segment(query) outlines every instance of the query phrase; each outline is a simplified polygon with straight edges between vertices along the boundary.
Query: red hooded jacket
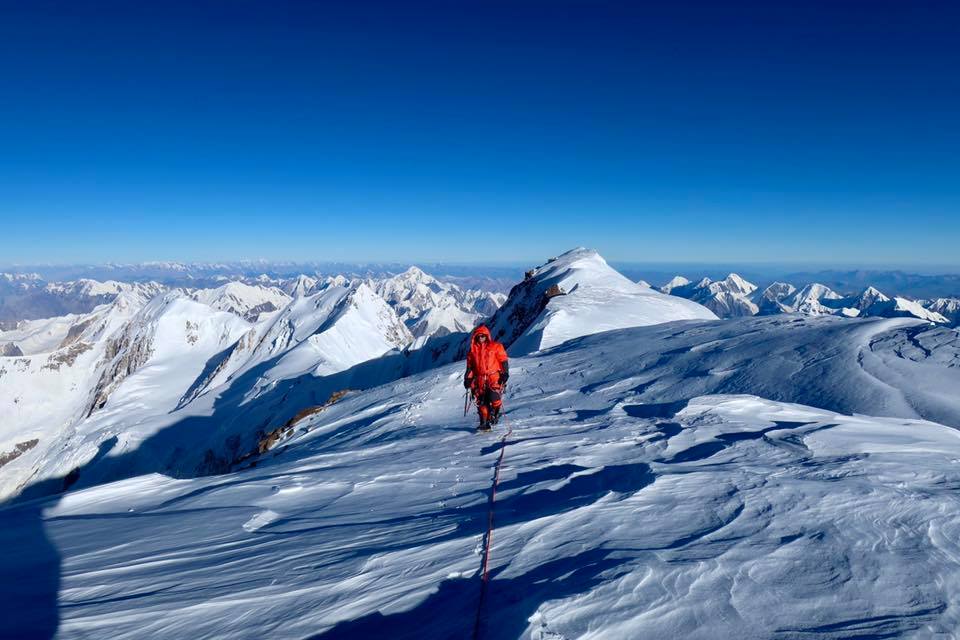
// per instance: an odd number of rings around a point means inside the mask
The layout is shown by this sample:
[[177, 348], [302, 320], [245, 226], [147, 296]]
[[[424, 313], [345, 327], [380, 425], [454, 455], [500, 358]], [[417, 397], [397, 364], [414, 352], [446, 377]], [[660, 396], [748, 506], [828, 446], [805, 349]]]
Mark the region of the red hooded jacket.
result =
[[[487, 385], [499, 389], [499, 380], [501, 372], [507, 373], [508, 369], [506, 352], [502, 344], [493, 340], [487, 326], [481, 325], [472, 332], [470, 350], [467, 356], [467, 370], [464, 379], [472, 381], [472, 387], [481, 389]], [[484, 335], [488, 338], [484, 344], [476, 339], [480, 335]]]

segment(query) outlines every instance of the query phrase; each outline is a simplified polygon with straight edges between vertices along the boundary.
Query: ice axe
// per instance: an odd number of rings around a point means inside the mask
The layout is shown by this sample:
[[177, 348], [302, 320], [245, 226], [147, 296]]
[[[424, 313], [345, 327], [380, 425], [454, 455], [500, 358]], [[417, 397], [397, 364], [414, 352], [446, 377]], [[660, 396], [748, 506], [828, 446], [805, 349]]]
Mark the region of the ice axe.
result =
[[472, 400], [472, 391], [473, 390], [469, 389], [465, 391], [464, 412], [464, 416], [466, 416], [468, 412], [468, 408], [471, 400]]

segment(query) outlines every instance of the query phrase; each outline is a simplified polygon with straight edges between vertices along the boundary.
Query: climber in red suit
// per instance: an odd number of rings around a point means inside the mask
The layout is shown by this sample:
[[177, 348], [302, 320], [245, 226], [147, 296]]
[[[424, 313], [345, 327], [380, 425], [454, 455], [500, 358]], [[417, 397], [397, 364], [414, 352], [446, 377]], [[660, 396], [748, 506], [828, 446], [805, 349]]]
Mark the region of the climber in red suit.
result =
[[483, 430], [489, 429], [498, 422], [502, 405], [502, 390], [509, 377], [508, 357], [502, 344], [493, 340], [487, 326], [481, 325], [472, 332], [463, 387], [472, 390], [477, 405], [480, 422], [479, 428]]

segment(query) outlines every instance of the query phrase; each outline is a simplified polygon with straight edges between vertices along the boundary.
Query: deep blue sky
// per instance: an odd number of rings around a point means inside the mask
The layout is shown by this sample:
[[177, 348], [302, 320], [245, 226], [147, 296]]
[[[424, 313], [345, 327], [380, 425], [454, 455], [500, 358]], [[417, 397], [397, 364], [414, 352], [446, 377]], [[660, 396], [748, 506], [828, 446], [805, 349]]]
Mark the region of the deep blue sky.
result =
[[862, 264], [957, 264], [960, 258], [960, 2], [887, 1], [654, 3], [551, 0], [392, 2], [111, 2], [0, 2], [0, 263], [255, 258], [304, 260], [535, 261], [576, 245], [596, 246], [610, 260]]

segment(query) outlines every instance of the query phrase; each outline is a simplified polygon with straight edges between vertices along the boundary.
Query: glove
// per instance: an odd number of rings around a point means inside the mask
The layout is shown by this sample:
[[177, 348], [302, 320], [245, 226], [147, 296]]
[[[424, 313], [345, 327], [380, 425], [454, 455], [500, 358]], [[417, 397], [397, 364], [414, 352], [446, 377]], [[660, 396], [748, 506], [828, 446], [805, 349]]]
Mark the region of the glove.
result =
[[501, 386], [506, 384], [509, 378], [509, 373], [505, 371], [501, 371], [499, 375], [499, 379], [498, 381]]
[[472, 378], [465, 376], [463, 381], [463, 385], [465, 389], [469, 389], [471, 387], [472, 379]]

